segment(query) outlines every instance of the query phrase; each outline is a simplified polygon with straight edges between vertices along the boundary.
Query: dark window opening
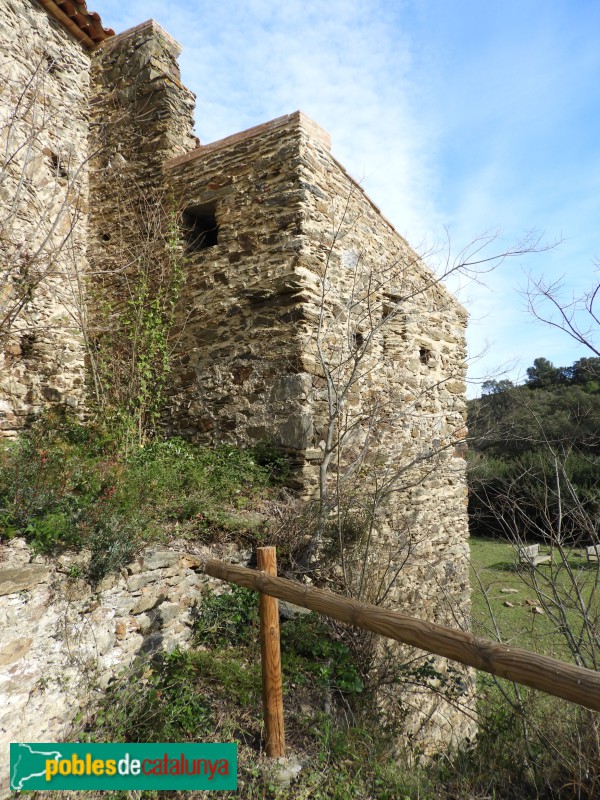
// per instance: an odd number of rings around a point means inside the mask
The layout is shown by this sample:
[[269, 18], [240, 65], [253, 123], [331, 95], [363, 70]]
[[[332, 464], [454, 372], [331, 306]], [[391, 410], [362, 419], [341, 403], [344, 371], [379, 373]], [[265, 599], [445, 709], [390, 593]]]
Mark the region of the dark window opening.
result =
[[20, 337], [20, 344], [21, 356], [24, 358], [28, 358], [33, 354], [34, 346], [36, 342], [36, 338], [35, 334], [25, 334]]
[[219, 231], [216, 218], [216, 211], [214, 205], [194, 207], [186, 209], [182, 217], [182, 224], [183, 236], [187, 244], [188, 251], [196, 251], [208, 248], [218, 244], [218, 233]]
[[68, 178], [68, 171], [64, 162], [58, 154], [54, 152], [50, 152], [49, 155], [50, 164], [53, 172], [57, 177], [64, 178]]
[[422, 364], [427, 365], [431, 359], [432, 355], [431, 350], [422, 346], [419, 351], [419, 359]]
[[55, 74], [58, 70], [58, 64], [57, 59], [50, 55], [51, 54], [46, 54], [45, 57], [46, 66], [46, 70], [48, 74]]
[[103, 242], [107, 242], [111, 240], [111, 238], [110, 234], [106, 233], [105, 233], [103, 234], [102, 234], [101, 238]]
[[365, 341], [365, 337], [362, 333], [357, 331], [351, 334], [351, 342], [353, 350], [360, 350], [363, 346]]

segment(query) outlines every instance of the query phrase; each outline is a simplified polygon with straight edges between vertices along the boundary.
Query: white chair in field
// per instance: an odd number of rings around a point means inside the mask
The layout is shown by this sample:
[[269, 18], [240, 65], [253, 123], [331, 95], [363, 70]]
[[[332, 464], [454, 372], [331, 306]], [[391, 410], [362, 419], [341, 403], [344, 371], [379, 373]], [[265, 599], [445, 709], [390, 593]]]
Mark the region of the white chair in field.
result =
[[586, 548], [587, 562], [600, 562], [600, 543], [595, 545], [591, 545]]
[[551, 562], [552, 558], [549, 553], [539, 553], [540, 547], [538, 543], [534, 545], [522, 545], [518, 547], [519, 564], [534, 567], [543, 563]]

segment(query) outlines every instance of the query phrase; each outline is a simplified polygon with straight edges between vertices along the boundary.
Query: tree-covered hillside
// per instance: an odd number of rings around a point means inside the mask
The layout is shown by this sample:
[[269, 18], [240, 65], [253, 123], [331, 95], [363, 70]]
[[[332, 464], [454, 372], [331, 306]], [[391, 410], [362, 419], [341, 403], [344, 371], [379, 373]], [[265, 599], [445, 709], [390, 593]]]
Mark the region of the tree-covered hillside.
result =
[[499, 534], [544, 540], [555, 537], [557, 530], [567, 541], [590, 544], [598, 541], [598, 514], [600, 510], [600, 358], [581, 358], [570, 367], [556, 367], [545, 358], [537, 358], [527, 372], [527, 381], [517, 387], [507, 380], [489, 381], [484, 384], [482, 397], [469, 403], [470, 455], [470, 508], [472, 532], [479, 535]]

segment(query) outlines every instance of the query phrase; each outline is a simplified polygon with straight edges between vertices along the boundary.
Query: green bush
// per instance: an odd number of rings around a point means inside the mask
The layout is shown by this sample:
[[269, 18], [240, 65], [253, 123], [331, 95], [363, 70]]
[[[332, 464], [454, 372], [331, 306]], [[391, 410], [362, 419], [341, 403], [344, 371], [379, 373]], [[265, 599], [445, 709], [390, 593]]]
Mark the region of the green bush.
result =
[[52, 553], [64, 547], [76, 547], [82, 544], [80, 524], [101, 496], [104, 488], [103, 476], [98, 465], [98, 457], [95, 451], [89, 452], [87, 441], [78, 440], [72, 425], [64, 430], [41, 422], [17, 441], [3, 446], [0, 451], [0, 536], [11, 537], [17, 534], [25, 535], [37, 552]]
[[165, 534], [182, 523], [189, 534], [244, 528], [244, 519], [234, 519], [236, 509], [252, 506], [253, 498], [268, 490], [271, 470], [257, 463], [253, 452], [222, 446], [212, 449], [197, 447], [178, 438], [155, 442], [121, 455], [117, 441], [102, 429], [45, 416], [16, 442], [0, 445], [0, 539], [23, 535], [37, 552], [53, 555], [67, 548], [79, 549], [85, 547], [92, 552], [87, 576], [94, 581], [126, 563], [145, 539]]
[[[316, 685], [348, 694], [356, 694], [364, 691], [364, 683], [348, 646], [334, 636], [328, 627], [315, 614], [300, 616], [281, 625], [281, 644], [283, 668], [287, 682]], [[217, 647], [237, 647], [259, 641], [258, 593], [233, 584], [230, 591], [217, 595], [210, 593], [205, 594], [195, 621], [195, 635], [197, 643]]]
[[336, 637], [325, 623], [315, 614], [300, 616], [284, 624], [281, 631], [281, 640], [283, 669], [289, 680], [295, 683], [309, 683], [350, 695], [361, 694], [366, 686], [354, 661], [350, 648]]
[[289, 477], [291, 472], [291, 461], [289, 456], [281, 451], [281, 449], [272, 441], [266, 440], [260, 442], [251, 448], [250, 451], [257, 465], [265, 470], [268, 475], [270, 480], [276, 483], [285, 483]]
[[224, 592], [219, 595], [208, 593], [204, 595], [200, 609], [195, 620], [195, 636], [197, 643], [215, 646], [238, 646], [258, 639], [258, 594], [254, 591], [233, 585], [230, 592]]

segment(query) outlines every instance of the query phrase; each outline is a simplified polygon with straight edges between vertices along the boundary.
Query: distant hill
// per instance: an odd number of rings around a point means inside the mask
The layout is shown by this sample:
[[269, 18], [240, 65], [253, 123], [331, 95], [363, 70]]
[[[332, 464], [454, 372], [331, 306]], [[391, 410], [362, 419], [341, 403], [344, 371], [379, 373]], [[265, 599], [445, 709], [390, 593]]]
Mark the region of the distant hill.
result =
[[570, 542], [598, 541], [598, 518], [600, 510], [600, 358], [581, 358], [570, 367], [555, 367], [547, 358], [537, 358], [527, 372], [527, 382], [517, 386], [507, 380], [485, 382], [482, 397], [469, 402], [469, 472], [471, 532], [478, 535], [517, 535], [521, 538], [542, 540], [559, 536]]

